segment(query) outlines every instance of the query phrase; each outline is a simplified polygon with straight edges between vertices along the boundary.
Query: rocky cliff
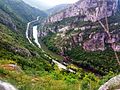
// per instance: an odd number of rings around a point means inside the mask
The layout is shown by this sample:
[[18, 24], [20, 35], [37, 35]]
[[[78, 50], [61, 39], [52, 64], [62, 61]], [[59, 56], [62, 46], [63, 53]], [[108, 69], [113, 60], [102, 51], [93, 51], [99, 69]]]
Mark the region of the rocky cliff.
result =
[[111, 48], [115, 51], [120, 51], [120, 44], [119, 46], [120, 38], [120, 34], [118, 30], [114, 30], [116, 31], [111, 32], [111, 38], [112, 39], [108, 38], [108, 36], [106, 32], [104, 32], [93, 34], [91, 38], [90, 36], [92, 35], [89, 36], [90, 38], [90, 39], [83, 43], [83, 46], [84, 50], [89, 51], [98, 51], [99, 50], [104, 51], [106, 49], [107, 45], [108, 45], [112, 44]]
[[[119, 15], [118, 12], [117, 11], [119, 8], [119, 0], [79, 0], [79, 1], [72, 5], [68, 8], [62, 11], [51, 16], [47, 19], [47, 23], [51, 24], [53, 27], [54, 28], [49, 27], [48, 30], [45, 30], [44, 33], [48, 31], [50, 31], [54, 32], [56, 25], [58, 30], [57, 34], [58, 36], [62, 37], [60, 38], [64, 38], [64, 37], [68, 39], [69, 37], [69, 46], [73, 47], [75, 45], [80, 45], [82, 46], [84, 50], [89, 51], [103, 51], [107, 49], [105, 48], [110, 46], [107, 44], [112, 44], [111, 48], [115, 51], [120, 51], [120, 45], [117, 43], [120, 41], [119, 38], [119, 20], [117, 20]], [[112, 16], [113, 18], [113, 15], [115, 20], [112, 20], [109, 21], [109, 27], [111, 31], [111, 38], [107, 38], [109, 37], [108, 35], [103, 29], [100, 25], [99, 22], [98, 24], [94, 24], [97, 23], [96, 21], [100, 20], [106, 16], [108, 17]], [[59, 32], [61, 31], [64, 33], [60, 33]], [[118, 14], [118, 15], [114, 15], [117, 14]], [[68, 27], [70, 28], [65, 28]], [[60, 41], [63, 42], [65, 41]], [[104, 22], [103, 24], [105, 24]], [[75, 31], [75, 35], [74, 33]], [[72, 18], [74, 19], [71, 19]], [[60, 22], [57, 22], [58, 21]], [[89, 22], [90, 21], [92, 22]], [[99, 31], [101, 32], [98, 32]]]
[[82, 18], [86, 21], [90, 20], [94, 22], [103, 18], [106, 16], [108, 16], [108, 17], [115, 13], [117, 9], [118, 4], [118, 0], [79, 0], [78, 2], [72, 5], [68, 8], [64, 10], [49, 17], [46, 21], [48, 23], [53, 22], [60, 21], [65, 18], [71, 17], [78, 16], [81, 18]]

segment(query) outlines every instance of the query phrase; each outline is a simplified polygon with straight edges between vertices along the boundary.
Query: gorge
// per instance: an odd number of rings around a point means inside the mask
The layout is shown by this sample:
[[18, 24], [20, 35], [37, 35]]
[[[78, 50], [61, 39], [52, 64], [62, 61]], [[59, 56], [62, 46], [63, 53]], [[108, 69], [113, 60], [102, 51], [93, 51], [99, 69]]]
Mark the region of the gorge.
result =
[[[38, 19], [39, 17], [37, 17], [37, 20], [33, 20], [34, 21], [28, 22], [28, 24], [27, 24], [27, 29], [26, 29], [26, 37], [31, 45], [32, 44], [33, 46], [36, 46], [32, 43], [35, 42], [37, 46], [42, 49], [43, 52], [45, 52], [44, 49], [41, 46], [38, 40], [38, 26], [37, 25], [35, 27], [34, 24], [31, 23], [35, 23], [35, 22], [38, 23], [39, 22], [39, 19]], [[55, 63], [58, 66], [59, 69], [69, 70], [68, 71], [75, 73], [76, 72], [70, 69], [67, 69], [67, 66], [66, 66], [51, 58], [51, 57], [48, 56], [47, 54], [44, 54], [45, 55], [45, 57], [48, 57], [49, 59], [52, 59], [52, 62]], [[32, 33], [33, 35], [32, 35], [34, 39], [34, 41], [32, 42], [28, 36], [29, 34], [28, 32], [34, 32]], [[32, 24], [32, 26], [29, 25]], [[32, 30], [31, 30], [32, 27]], [[31, 33], [30, 34], [31, 34]]]
[[112, 90], [119, 89], [120, 84], [119, 75], [120, 68], [115, 56], [116, 54], [119, 62], [120, 55], [120, 7], [119, 9], [120, 4], [120, 0], [79, 0], [78, 2], [69, 5], [60, 11], [59, 10], [56, 14], [54, 10], [52, 15], [47, 16], [45, 12], [30, 6], [21, 0], [0, 0], [0, 89], [11, 90], [16, 90], [16, 88], [19, 90]]

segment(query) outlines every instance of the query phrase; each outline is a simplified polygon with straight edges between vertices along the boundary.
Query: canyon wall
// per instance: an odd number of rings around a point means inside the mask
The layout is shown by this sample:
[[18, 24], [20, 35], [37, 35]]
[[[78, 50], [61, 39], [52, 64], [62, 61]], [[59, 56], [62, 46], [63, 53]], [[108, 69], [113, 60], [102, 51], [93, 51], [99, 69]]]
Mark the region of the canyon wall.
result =
[[79, 0], [79, 1], [67, 8], [68, 9], [62, 10], [62, 11], [55, 14], [47, 18], [46, 23], [53, 23], [57, 21], [60, 21], [65, 18], [71, 17], [78, 16], [83, 19], [85, 20], [83, 21], [87, 21], [89, 20], [94, 22], [103, 18], [106, 16], [108, 16], [108, 17], [115, 13], [117, 9], [118, 4], [118, 0]]

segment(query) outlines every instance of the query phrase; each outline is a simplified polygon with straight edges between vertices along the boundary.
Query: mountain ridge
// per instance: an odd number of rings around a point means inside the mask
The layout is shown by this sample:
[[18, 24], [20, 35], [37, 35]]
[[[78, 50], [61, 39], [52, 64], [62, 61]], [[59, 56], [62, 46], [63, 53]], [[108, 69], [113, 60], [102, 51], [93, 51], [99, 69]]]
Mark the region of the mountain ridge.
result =
[[57, 13], [58, 14], [53, 15], [49, 17], [47, 17], [49, 18], [45, 21], [49, 23], [49, 22], [53, 23], [51, 22], [61, 21], [62, 19], [71, 17], [78, 16], [82, 18], [85, 18], [83, 19], [88, 21], [89, 20], [96, 21], [105, 17], [106, 16], [104, 12], [106, 7], [107, 9], [106, 8], [107, 12], [107, 16], [110, 16], [114, 13], [112, 12], [116, 12], [118, 4], [118, 0], [114, 1], [115, 0], [106, 0], [105, 2], [101, 1], [93, 0], [82, 0], [81, 2], [81, 0], [77, 2], [71, 6], [69, 8]]
[[61, 11], [69, 7], [71, 4], [59, 4], [61, 5], [57, 5], [52, 8], [49, 9], [45, 12], [47, 12], [49, 16]]
[[[1, 0], [0, 3], [0, 11], [1, 9], [0, 17], [1, 15], [0, 20], [0, 22], [3, 24], [8, 26], [12, 29], [19, 32], [20, 31], [16, 29], [18, 29], [22, 30], [23, 34], [25, 32], [23, 32], [25, 28], [25, 24], [28, 24], [26, 23], [34, 19], [38, 16], [44, 17], [43, 18], [47, 16], [45, 12], [44, 14], [44, 12], [39, 10], [35, 8], [30, 6], [22, 1], [23, 0], [16, 0], [18, 1], [14, 0], [10, 1], [12, 0]], [[24, 28], [24, 29], [22, 28], [23, 26]]]

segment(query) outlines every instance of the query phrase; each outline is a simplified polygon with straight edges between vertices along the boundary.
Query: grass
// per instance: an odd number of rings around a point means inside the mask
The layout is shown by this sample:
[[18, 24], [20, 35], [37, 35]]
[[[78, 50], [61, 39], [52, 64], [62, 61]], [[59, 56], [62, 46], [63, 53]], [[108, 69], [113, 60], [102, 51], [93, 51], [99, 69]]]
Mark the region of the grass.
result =
[[[7, 69], [0, 67], [0, 80], [11, 83], [12, 84], [18, 88], [20, 90], [79, 90], [80, 84], [79, 82], [75, 83], [74, 84], [65, 82], [65, 80], [60, 79], [56, 80], [51, 77], [51, 75], [48, 75], [50, 74], [39, 76], [41, 75], [27, 74], [24, 72], [26, 70], [22, 70], [22, 72], [17, 72], [13, 70], [14, 71], [9, 71], [9, 69]], [[7, 65], [5, 64], [14, 63], [12, 62], [16, 63], [15, 61], [9, 60], [0, 60], [0, 64]], [[41, 72], [40, 70], [39, 72]], [[30, 70], [29, 71], [30, 73]]]

